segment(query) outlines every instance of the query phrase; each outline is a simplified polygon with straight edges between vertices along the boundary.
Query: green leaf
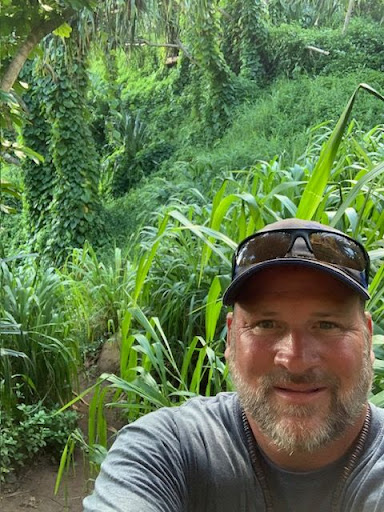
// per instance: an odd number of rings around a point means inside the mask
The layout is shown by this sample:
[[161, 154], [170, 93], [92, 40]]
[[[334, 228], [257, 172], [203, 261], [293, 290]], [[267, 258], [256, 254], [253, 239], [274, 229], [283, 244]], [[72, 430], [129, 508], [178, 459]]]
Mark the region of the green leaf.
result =
[[368, 85], [362, 83], [357, 87], [349, 100], [347, 105], [338, 121], [336, 126], [327, 142], [323, 145], [318, 162], [316, 164], [309, 181], [305, 189], [297, 211], [297, 217], [303, 219], [312, 219], [317, 209], [323, 198], [323, 194], [329, 179], [333, 164], [347, 124], [353, 106], [356, 98], [357, 92], [361, 89], [365, 90], [371, 94], [384, 101], [384, 97]]
[[220, 314], [222, 306], [222, 303], [219, 297], [221, 293], [221, 288], [219, 276], [215, 276], [211, 284], [208, 295], [206, 309], [206, 339], [207, 343], [213, 341], [217, 324]]
[[384, 405], [384, 390], [376, 394], [371, 397], [370, 397], [369, 401], [375, 405], [379, 407], [383, 407]]
[[60, 483], [62, 479], [66, 465], [67, 465], [67, 457], [69, 444], [72, 440], [69, 438], [66, 444], [62, 453], [60, 461], [59, 468], [55, 484], [54, 493], [54, 495], [56, 495], [59, 489]]
[[338, 222], [349, 206], [356, 198], [359, 193], [360, 193], [361, 189], [371, 181], [375, 179], [379, 176], [384, 172], [384, 163], [382, 162], [376, 166], [370, 171], [361, 178], [350, 191], [348, 195], [344, 200], [340, 207], [333, 218], [330, 226], [336, 226]]
[[65, 22], [56, 29], [53, 32], [54, 35], [64, 38], [69, 38], [71, 34], [72, 30], [72, 28], [69, 24]]

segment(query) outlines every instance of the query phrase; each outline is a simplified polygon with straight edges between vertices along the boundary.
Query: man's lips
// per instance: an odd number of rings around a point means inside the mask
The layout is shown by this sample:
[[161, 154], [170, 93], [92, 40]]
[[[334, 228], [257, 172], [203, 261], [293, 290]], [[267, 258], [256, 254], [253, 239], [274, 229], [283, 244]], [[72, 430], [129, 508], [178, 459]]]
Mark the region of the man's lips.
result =
[[276, 395], [287, 401], [291, 402], [302, 403], [310, 401], [319, 397], [326, 392], [327, 388], [323, 386], [318, 386], [314, 385], [310, 386], [306, 385], [307, 386], [300, 386], [296, 385], [288, 386], [273, 386]]
[[315, 392], [322, 389], [325, 389], [325, 386], [317, 385], [307, 386], [309, 385], [303, 386], [298, 386], [294, 385], [292, 386], [274, 386], [274, 388], [278, 390], [290, 392], [305, 393]]

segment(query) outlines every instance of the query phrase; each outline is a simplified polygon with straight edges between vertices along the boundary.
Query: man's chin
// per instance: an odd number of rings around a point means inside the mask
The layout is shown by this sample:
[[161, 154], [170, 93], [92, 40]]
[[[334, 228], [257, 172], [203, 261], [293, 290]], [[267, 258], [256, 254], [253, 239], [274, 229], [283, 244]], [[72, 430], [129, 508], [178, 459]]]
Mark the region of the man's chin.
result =
[[288, 453], [299, 452], [313, 452], [326, 445], [336, 437], [338, 436], [337, 427], [333, 424], [329, 422], [330, 416], [330, 407], [318, 408], [312, 405], [305, 405], [301, 406], [295, 406], [279, 407], [276, 409], [269, 407], [265, 408], [263, 414], [260, 414], [260, 409], [255, 415], [248, 411], [249, 415], [258, 426], [262, 433], [280, 450]]
[[309, 417], [298, 420], [298, 418], [286, 418], [275, 424], [274, 428], [270, 429], [264, 433], [279, 450], [290, 454], [295, 452], [308, 453], [312, 453], [328, 444], [334, 438], [328, 427], [323, 423], [319, 425], [318, 419], [310, 418]]

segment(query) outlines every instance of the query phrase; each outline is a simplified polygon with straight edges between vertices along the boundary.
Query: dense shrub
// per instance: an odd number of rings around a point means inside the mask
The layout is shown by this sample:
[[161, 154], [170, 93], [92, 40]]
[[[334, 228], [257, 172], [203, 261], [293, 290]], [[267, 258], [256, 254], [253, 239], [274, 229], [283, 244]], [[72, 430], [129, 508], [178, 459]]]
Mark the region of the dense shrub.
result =
[[[345, 73], [361, 68], [368, 68], [380, 71], [384, 71], [384, 26], [361, 19], [353, 19], [345, 35], [341, 33], [341, 28], [333, 29], [304, 29], [294, 24], [275, 26], [270, 28], [268, 45], [267, 60], [264, 64], [271, 80], [281, 75], [294, 78], [299, 74], [304, 72], [314, 76], [320, 74], [333, 74], [341, 76]], [[329, 52], [329, 56], [309, 49], [308, 46], [314, 46]]]
[[33, 405], [20, 403], [12, 415], [6, 415], [0, 410], [0, 484], [6, 480], [10, 475], [35, 458], [44, 454], [48, 454], [58, 459], [68, 437], [75, 428], [77, 421], [77, 413], [73, 411], [66, 411], [60, 414], [54, 414], [57, 406], [51, 409], [44, 408], [40, 402]]

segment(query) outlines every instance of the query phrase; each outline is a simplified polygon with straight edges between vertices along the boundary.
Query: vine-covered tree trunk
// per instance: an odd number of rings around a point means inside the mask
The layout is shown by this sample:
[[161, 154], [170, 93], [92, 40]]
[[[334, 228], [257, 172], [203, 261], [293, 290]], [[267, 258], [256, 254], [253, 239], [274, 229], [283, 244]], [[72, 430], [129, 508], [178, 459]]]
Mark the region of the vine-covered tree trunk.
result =
[[60, 41], [57, 46], [52, 45], [50, 53], [49, 75], [33, 86], [29, 101], [33, 123], [25, 128], [25, 137], [30, 145], [45, 156], [45, 163], [38, 166], [29, 163], [26, 169], [26, 199], [28, 204], [29, 224], [34, 243], [40, 241], [40, 249], [56, 263], [62, 263], [72, 247], [81, 247], [87, 239], [98, 246], [104, 237], [101, 202], [98, 195], [99, 163], [87, 118], [85, 99], [87, 80], [84, 60], [73, 43], [67, 42], [65, 46]]
[[49, 116], [52, 127], [52, 137], [51, 144], [53, 161], [57, 175], [52, 212], [52, 232], [48, 244], [48, 250], [54, 258], [60, 262], [65, 258], [70, 248], [82, 246], [86, 240], [98, 245], [103, 237], [103, 224], [101, 216], [101, 203], [98, 196], [99, 162], [91, 132], [87, 120], [87, 112], [85, 102], [87, 79], [84, 60], [73, 43], [68, 42], [65, 49], [63, 44], [58, 45], [53, 56], [54, 71], [56, 75], [49, 112]]
[[220, 45], [220, 24], [219, 13], [213, 0], [196, 0], [191, 6], [191, 19], [193, 19], [189, 32], [190, 43], [193, 49], [193, 56], [207, 81], [209, 88], [206, 95], [205, 101], [200, 106], [200, 111], [203, 119], [212, 127], [212, 131], [216, 136], [228, 122], [229, 105], [233, 102], [233, 91], [230, 71], [225, 61]]
[[268, 10], [265, 0], [234, 0], [227, 6], [227, 15], [224, 21], [225, 30], [223, 43], [226, 58], [232, 70], [245, 78], [258, 81], [262, 80], [265, 74], [265, 63], [266, 59], [264, 56], [267, 45], [267, 41], [268, 31], [267, 26]]
[[23, 97], [28, 110], [28, 121], [24, 127], [23, 134], [25, 144], [44, 157], [44, 162], [37, 163], [30, 159], [25, 160], [23, 165], [24, 175], [24, 191], [27, 229], [30, 236], [31, 249], [40, 251], [45, 245], [44, 239], [51, 225], [50, 208], [53, 198], [56, 175], [49, 148], [50, 135], [50, 126], [47, 121], [45, 108], [50, 94], [50, 78], [42, 74], [41, 69], [25, 70], [23, 78], [29, 83], [28, 93]]
[[267, 29], [266, 23], [267, 13], [266, 5], [264, 0], [237, 0], [234, 4], [234, 8], [239, 14], [238, 22], [239, 26], [239, 45], [240, 67], [240, 74], [248, 79], [259, 80], [264, 77], [264, 70], [261, 55], [266, 45]]

